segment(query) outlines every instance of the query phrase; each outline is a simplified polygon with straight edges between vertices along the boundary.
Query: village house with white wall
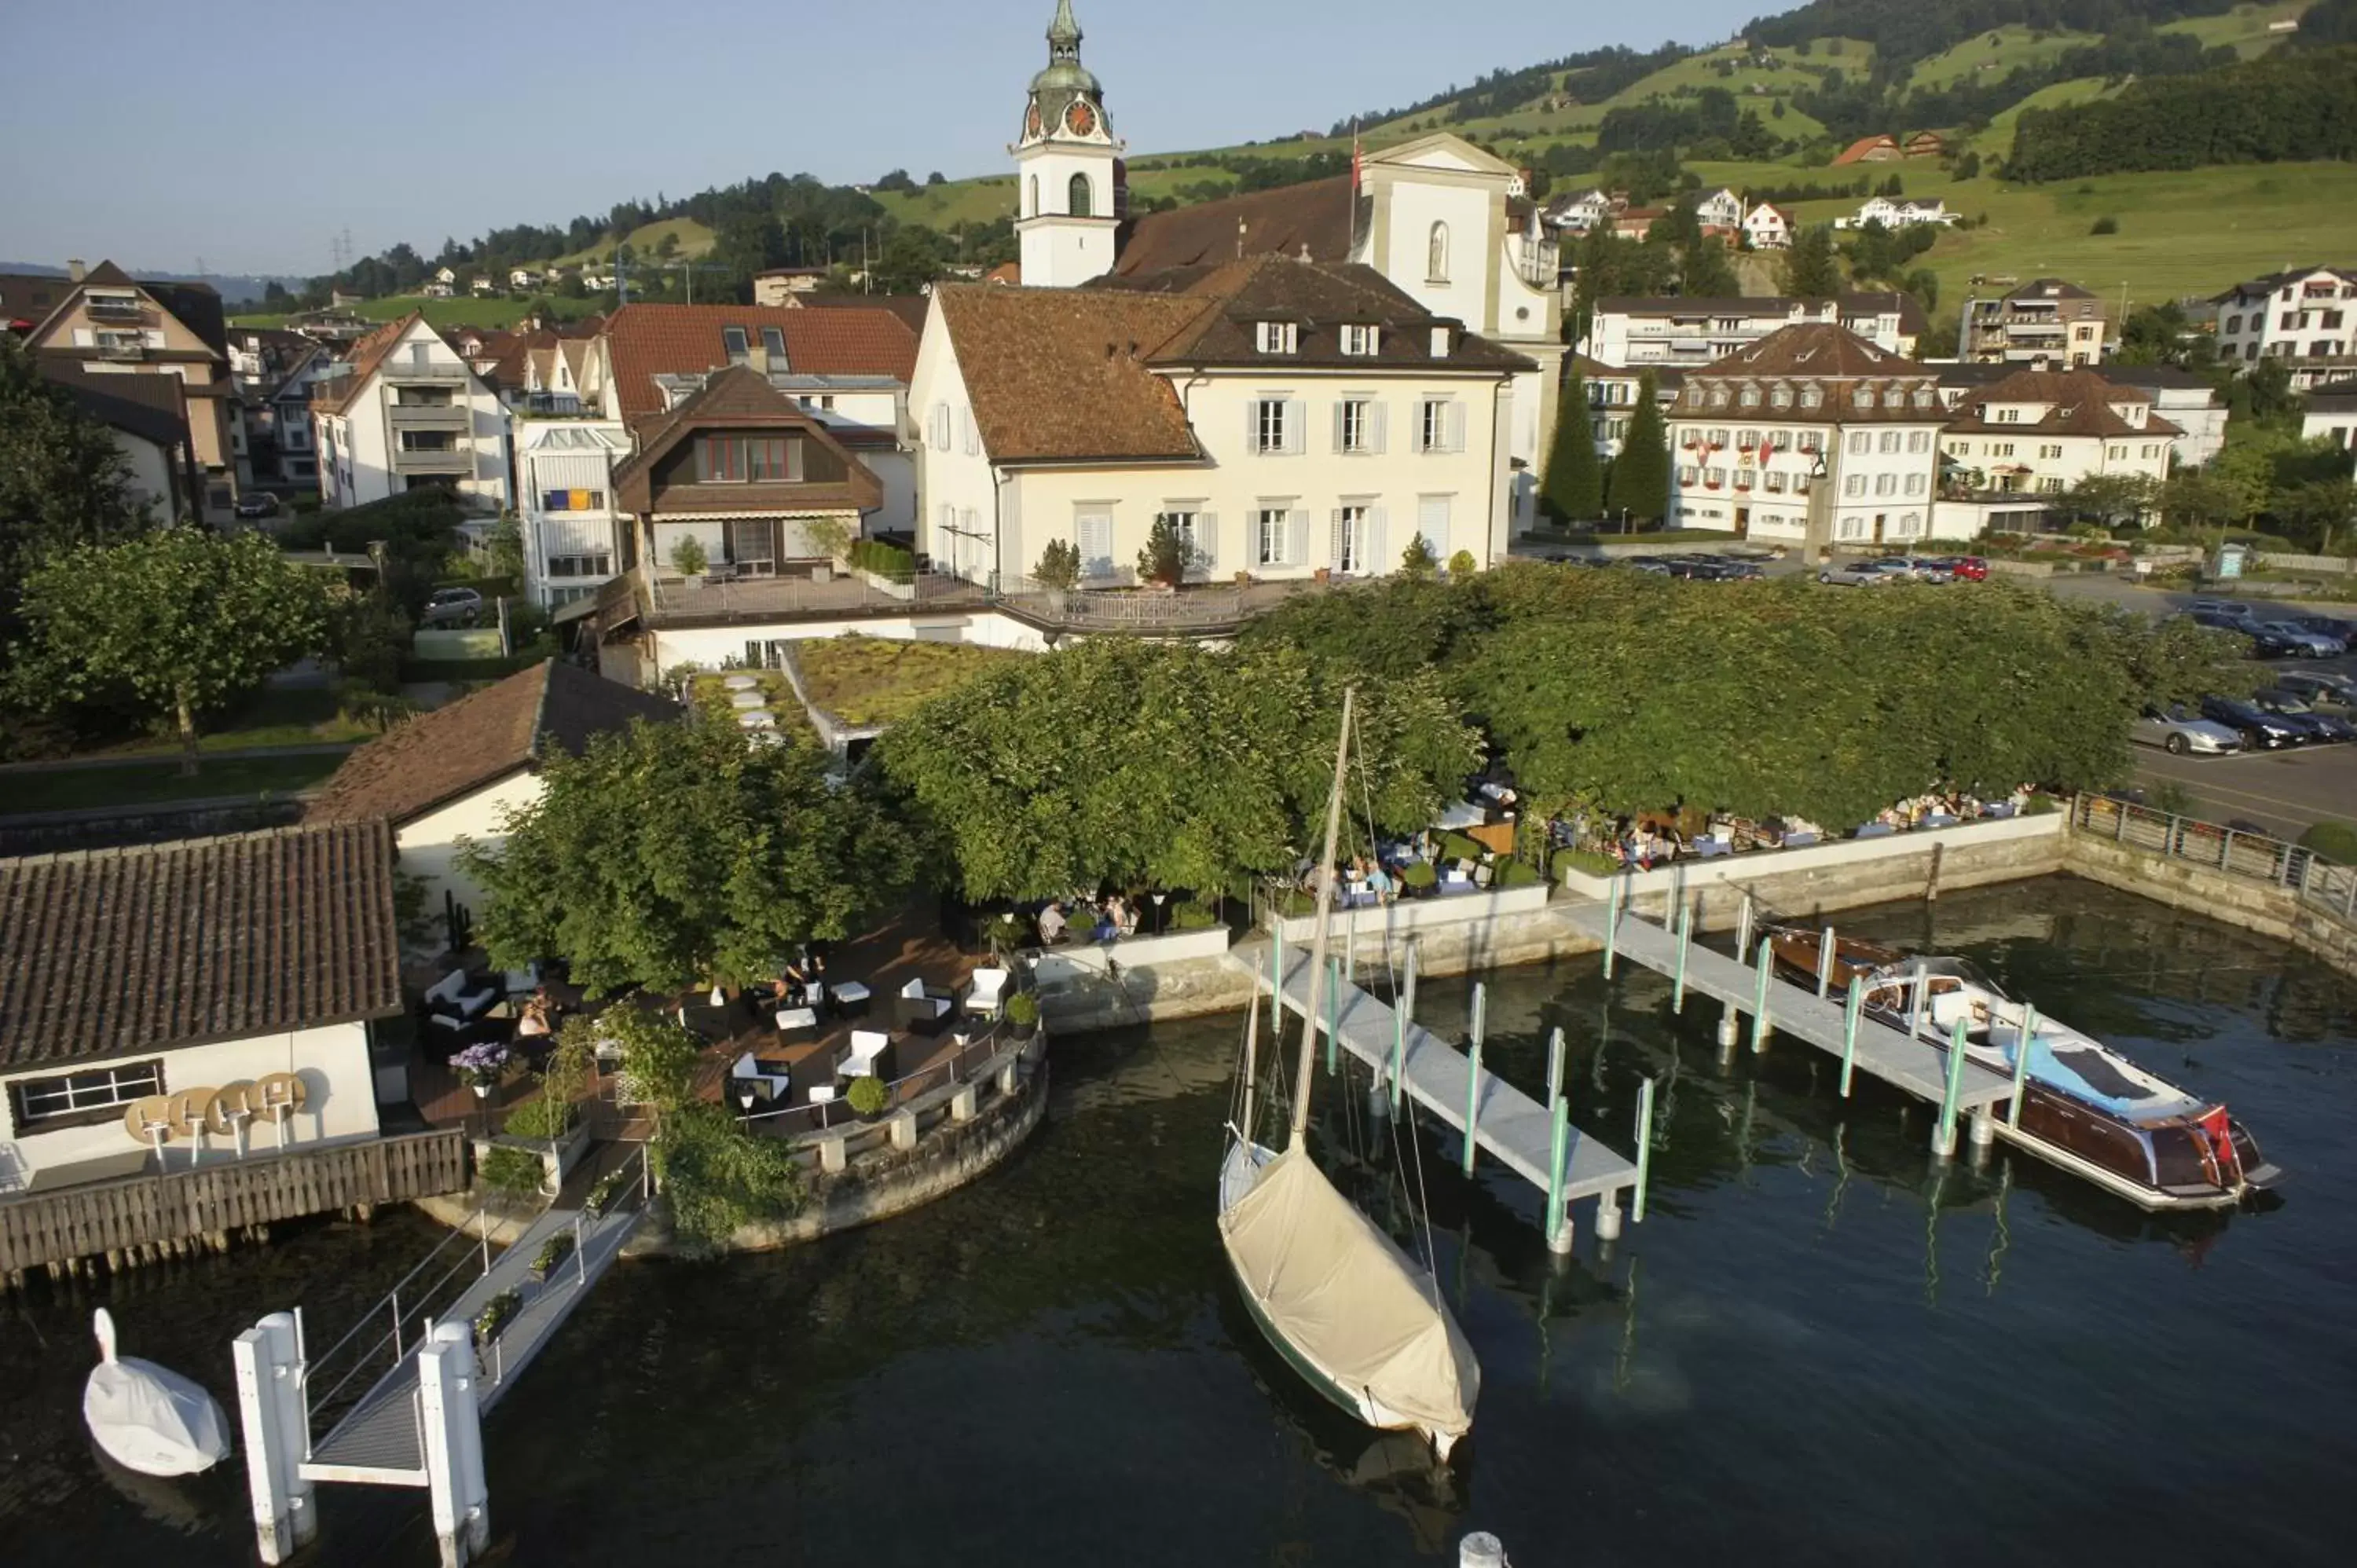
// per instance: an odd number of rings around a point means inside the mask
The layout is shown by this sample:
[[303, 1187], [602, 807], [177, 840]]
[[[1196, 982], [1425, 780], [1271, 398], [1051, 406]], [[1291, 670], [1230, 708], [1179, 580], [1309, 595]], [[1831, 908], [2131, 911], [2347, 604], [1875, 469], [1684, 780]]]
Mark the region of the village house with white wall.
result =
[[2296, 389], [2304, 390], [2349, 378], [2357, 371], [2357, 267], [2307, 266], [2262, 275], [2212, 298], [2218, 315], [2216, 338], [2220, 359], [2244, 368], [2263, 359], [2282, 360]]
[[415, 312], [356, 341], [340, 372], [313, 383], [311, 407], [321, 495], [329, 505], [346, 509], [422, 489], [441, 487], [478, 511], [496, 511], [512, 504], [506, 413], [497, 392], [423, 317]]
[[1837, 324], [1889, 353], [1910, 357], [1927, 323], [1913, 295], [1895, 291], [1856, 291], [1830, 299], [1811, 300], [1776, 296], [1606, 296], [1596, 300], [1581, 352], [1600, 364], [1634, 369], [1667, 366], [1699, 369], [1792, 326], [1812, 322]]
[[2159, 482], [2169, 475], [2172, 442], [2183, 432], [2154, 412], [2151, 395], [2083, 369], [2062, 371], [2022, 371], [1966, 396], [1956, 416], [1942, 430], [1940, 501], [1935, 532], [1943, 537], [1975, 537], [1988, 530], [2035, 532], [2049, 506], [2086, 478], [2121, 475]]
[[371, 1138], [380, 1134], [372, 1029], [403, 1011], [390, 830], [372, 820], [0, 861], [0, 1191], [49, 1193], [77, 1185]]

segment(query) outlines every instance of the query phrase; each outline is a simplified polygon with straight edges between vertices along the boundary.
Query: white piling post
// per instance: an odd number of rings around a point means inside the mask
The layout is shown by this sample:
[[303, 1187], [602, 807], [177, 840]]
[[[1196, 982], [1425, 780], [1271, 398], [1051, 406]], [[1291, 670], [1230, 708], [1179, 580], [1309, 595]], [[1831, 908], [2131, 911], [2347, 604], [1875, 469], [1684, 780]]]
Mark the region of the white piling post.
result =
[[487, 1487], [484, 1477], [477, 1389], [479, 1372], [468, 1324], [461, 1323], [439, 1323], [417, 1356], [421, 1392], [421, 1422], [431, 1508], [443, 1568], [460, 1568], [487, 1548], [490, 1538]]
[[1816, 994], [1821, 998], [1828, 996], [1835, 961], [1836, 943], [1834, 927], [1825, 926], [1821, 933], [1821, 950]]
[[232, 1352], [259, 1556], [267, 1565], [284, 1563], [316, 1536], [317, 1521], [310, 1484], [298, 1470], [306, 1450], [306, 1415], [299, 1380], [301, 1356], [293, 1316], [281, 1313], [269, 1315], [233, 1341]]
[[1738, 912], [1737, 961], [1740, 962], [1749, 962], [1754, 919], [1751, 897], [1747, 890], [1742, 896]]

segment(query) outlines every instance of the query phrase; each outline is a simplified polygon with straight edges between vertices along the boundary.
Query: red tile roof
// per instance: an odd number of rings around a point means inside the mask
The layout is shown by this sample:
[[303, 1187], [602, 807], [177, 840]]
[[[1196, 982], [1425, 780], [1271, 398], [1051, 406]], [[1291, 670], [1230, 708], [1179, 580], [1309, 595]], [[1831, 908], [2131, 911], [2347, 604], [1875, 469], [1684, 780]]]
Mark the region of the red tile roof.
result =
[[889, 376], [906, 384], [913, 377], [918, 338], [890, 309], [832, 308], [816, 310], [732, 305], [703, 306], [632, 304], [617, 310], [605, 325], [610, 367], [623, 417], [633, 418], [662, 412], [664, 398], [652, 378], [665, 374], [700, 374], [727, 366], [723, 328], [744, 327], [753, 349], [761, 348], [761, 328], [775, 326], [783, 332], [790, 368], [797, 373]]
[[313, 402], [332, 413], [342, 413], [364, 388], [390, 349], [399, 342], [412, 324], [423, 318], [421, 312], [414, 312], [369, 332], [354, 341], [347, 357], [352, 368], [347, 375], [314, 383]]

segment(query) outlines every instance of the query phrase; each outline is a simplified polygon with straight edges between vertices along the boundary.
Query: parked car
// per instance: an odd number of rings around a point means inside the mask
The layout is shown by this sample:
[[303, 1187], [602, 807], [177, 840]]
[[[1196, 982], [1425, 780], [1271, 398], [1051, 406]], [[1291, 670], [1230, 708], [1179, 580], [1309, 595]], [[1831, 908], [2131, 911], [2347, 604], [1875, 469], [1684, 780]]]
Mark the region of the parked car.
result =
[[1666, 575], [1684, 580], [1706, 579], [1716, 576], [1715, 563], [1706, 556], [1696, 555], [1683, 555], [1665, 559], [1662, 564], [1662, 569]]
[[1641, 572], [1656, 575], [1670, 575], [1670, 564], [1664, 558], [1648, 555], [1621, 557], [1617, 564]]
[[233, 515], [240, 519], [263, 519], [276, 515], [280, 509], [278, 498], [270, 492], [256, 491], [239, 497], [233, 507]]
[[1717, 580], [1751, 580], [1764, 578], [1765, 573], [1762, 567], [1754, 562], [1721, 558], [1713, 562], [1711, 575]]
[[2253, 607], [2237, 600], [2195, 599], [2188, 607], [2188, 611], [2198, 617], [2205, 614], [2230, 618], [2239, 621], [2258, 618]]
[[1943, 585], [1954, 582], [1954, 575], [1943, 558], [1922, 557], [1910, 555], [1891, 559], [1887, 564], [1894, 568], [1903, 569], [1916, 580]]
[[2203, 717], [2237, 731], [2245, 746], [2254, 749], [2276, 749], [2298, 745], [2305, 737], [2302, 730], [2286, 719], [2267, 713], [2247, 701], [2211, 695], [2202, 699], [2199, 709]]
[[2316, 658], [2335, 658], [2348, 651], [2348, 646], [2344, 640], [2289, 620], [2274, 620], [2261, 623], [2255, 629], [2255, 635], [2271, 636], [2298, 654]]
[[2201, 716], [2182, 704], [2172, 704], [2165, 708], [2148, 706], [2132, 726], [2131, 740], [2161, 747], [2173, 755], [2220, 755], [2242, 750], [2242, 737], [2237, 730]]
[[2277, 618], [2309, 630], [2319, 632], [2357, 648], [2357, 622], [2347, 618], [2316, 614], [2293, 614]]
[[2244, 620], [2214, 611], [2195, 607], [2183, 612], [2183, 618], [2207, 628], [2233, 632], [2247, 635], [2247, 625]]
[[1937, 566], [1946, 571], [1952, 579], [1959, 581], [1986, 581], [1990, 571], [1986, 558], [1966, 555], [1932, 558], [1927, 564]]
[[2276, 687], [2297, 696], [2313, 707], [2331, 706], [2349, 711], [2357, 711], [2357, 678], [2337, 672], [2285, 671], [2276, 677]]
[[1846, 564], [1831, 564], [1820, 571], [1816, 579], [1820, 584], [1851, 585], [1875, 585], [1900, 580], [1899, 576], [1884, 569], [1884, 563], [1878, 561], [1863, 561]]
[[453, 587], [436, 590], [428, 600], [422, 617], [422, 624], [427, 627], [473, 626], [482, 612], [483, 603], [480, 594], [472, 588]]
[[2319, 711], [2293, 693], [2279, 687], [2257, 693], [2251, 701], [2262, 710], [2301, 726], [2310, 741], [2331, 744], [2357, 740], [2357, 725], [2346, 719]]

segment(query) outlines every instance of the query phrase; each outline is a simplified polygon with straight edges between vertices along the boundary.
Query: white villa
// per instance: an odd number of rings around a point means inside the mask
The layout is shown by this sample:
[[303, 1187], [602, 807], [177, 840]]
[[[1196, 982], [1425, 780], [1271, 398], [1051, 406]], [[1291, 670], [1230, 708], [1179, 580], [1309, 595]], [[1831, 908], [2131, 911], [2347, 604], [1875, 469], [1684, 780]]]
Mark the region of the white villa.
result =
[[1923, 224], [1953, 226], [1962, 216], [1946, 209], [1939, 199], [1924, 201], [1876, 196], [1864, 202], [1855, 216], [1835, 220], [1836, 229], [1856, 229], [1876, 224], [1891, 231]]
[[2184, 432], [2156, 413], [2149, 392], [2113, 382], [2088, 370], [2017, 372], [1966, 396], [1960, 413], [1943, 431], [1938, 534], [1943, 537], [1974, 537], [1990, 527], [2031, 532], [2052, 499], [2092, 475], [2127, 475], [2160, 481], [2169, 474], [2172, 444]]
[[1769, 203], [1761, 203], [1751, 208], [1743, 217], [1741, 226], [1745, 239], [1755, 251], [1790, 248], [1797, 226], [1792, 216], [1781, 209]]
[[311, 407], [322, 497], [332, 506], [346, 508], [429, 487], [443, 487], [477, 510], [496, 510], [511, 503], [506, 413], [495, 391], [423, 318], [416, 312], [367, 334], [352, 346], [348, 366], [313, 384]]

